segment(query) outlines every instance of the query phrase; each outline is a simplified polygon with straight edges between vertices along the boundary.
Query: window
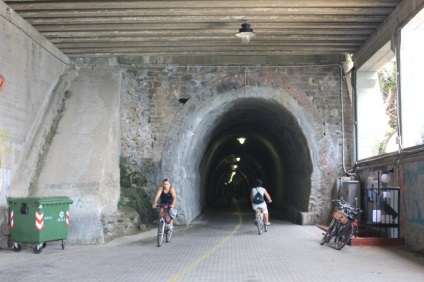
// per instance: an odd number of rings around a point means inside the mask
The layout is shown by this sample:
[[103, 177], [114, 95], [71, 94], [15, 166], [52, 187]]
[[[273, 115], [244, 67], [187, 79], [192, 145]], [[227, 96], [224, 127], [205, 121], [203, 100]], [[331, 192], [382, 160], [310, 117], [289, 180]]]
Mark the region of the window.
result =
[[422, 10], [401, 30], [401, 71], [401, 125], [402, 143], [403, 147], [409, 147], [424, 144], [424, 90], [423, 86], [424, 70], [424, 10]]
[[398, 150], [397, 134], [398, 122], [397, 113], [396, 64], [395, 55], [390, 47], [390, 42], [388, 42], [365, 64], [357, 71], [357, 97], [357, 117], [358, 159], [362, 159], [386, 153], [393, 152]]

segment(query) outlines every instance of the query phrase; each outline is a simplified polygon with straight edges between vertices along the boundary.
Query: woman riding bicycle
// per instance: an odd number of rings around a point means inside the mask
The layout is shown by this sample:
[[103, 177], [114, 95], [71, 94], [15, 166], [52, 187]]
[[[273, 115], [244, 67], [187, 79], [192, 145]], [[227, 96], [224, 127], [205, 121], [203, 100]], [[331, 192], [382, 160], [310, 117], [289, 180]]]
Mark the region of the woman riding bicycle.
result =
[[[153, 208], [156, 208], [158, 201], [160, 197], [160, 202], [162, 205], [166, 205], [170, 208], [168, 209], [172, 209], [175, 207], [176, 199], [176, 192], [175, 187], [172, 187], [170, 182], [169, 179], [164, 179], [161, 186], [158, 187], [157, 192], [152, 205]], [[163, 208], [161, 208], [159, 214], [159, 218], [163, 217], [165, 212]]]
[[269, 218], [269, 213], [267, 208], [267, 204], [265, 200], [261, 203], [254, 203], [254, 198], [257, 193], [261, 193], [263, 199], [263, 196], [265, 196], [269, 204], [273, 201], [272, 200], [266, 189], [262, 187], [263, 183], [261, 179], [256, 179], [256, 187], [252, 188], [250, 198], [252, 205], [253, 211], [254, 209], [256, 213], [255, 216], [255, 223], [258, 216], [258, 210], [261, 209], [263, 214], [264, 220], [266, 225], [270, 225]]

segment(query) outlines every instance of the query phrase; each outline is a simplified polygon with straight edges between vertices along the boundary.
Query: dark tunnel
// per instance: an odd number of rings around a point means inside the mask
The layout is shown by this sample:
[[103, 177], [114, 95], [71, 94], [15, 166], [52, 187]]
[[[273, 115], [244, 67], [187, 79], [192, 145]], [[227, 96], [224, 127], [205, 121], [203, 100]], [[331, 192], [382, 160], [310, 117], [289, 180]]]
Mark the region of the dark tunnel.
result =
[[[240, 199], [246, 208], [250, 205], [249, 200], [250, 190], [254, 185], [254, 179], [259, 178], [263, 179], [263, 185], [268, 191], [273, 199], [273, 203], [269, 207], [278, 213], [283, 218], [296, 222], [296, 215], [289, 210], [308, 211], [311, 183], [312, 165], [308, 141], [294, 116], [286, 109], [277, 103], [257, 98], [241, 99], [229, 110], [220, 117], [213, 130], [211, 141], [208, 145], [200, 166], [202, 201], [206, 207], [221, 206], [229, 196]], [[241, 137], [245, 138], [243, 145], [237, 139]]]

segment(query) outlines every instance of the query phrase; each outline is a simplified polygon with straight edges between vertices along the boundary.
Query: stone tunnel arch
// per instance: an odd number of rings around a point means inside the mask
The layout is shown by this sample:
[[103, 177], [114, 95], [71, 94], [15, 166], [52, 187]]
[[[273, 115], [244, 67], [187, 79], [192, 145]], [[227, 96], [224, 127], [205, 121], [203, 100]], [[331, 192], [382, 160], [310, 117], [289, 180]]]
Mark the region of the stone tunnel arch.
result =
[[[198, 95], [189, 99], [176, 116], [164, 147], [162, 161], [162, 175], [171, 175], [179, 193], [179, 222], [188, 223], [200, 214], [202, 210], [217, 201], [225, 188], [219, 187], [230, 174], [231, 158], [241, 156], [240, 173], [234, 180], [238, 188], [247, 189], [252, 185], [253, 178], [259, 176], [264, 179], [264, 186], [268, 188], [274, 199], [273, 207], [290, 221], [302, 224], [314, 224], [314, 210], [311, 204], [323, 178], [318, 155], [333, 154], [328, 138], [323, 134], [324, 128], [313, 104], [302, 91], [285, 81], [277, 77], [270, 79], [269, 75], [264, 79], [259, 76], [249, 80], [257, 82], [250, 87], [243, 87], [244, 77], [227, 77], [215, 82]], [[247, 138], [245, 145], [238, 144], [236, 138], [243, 135]]]

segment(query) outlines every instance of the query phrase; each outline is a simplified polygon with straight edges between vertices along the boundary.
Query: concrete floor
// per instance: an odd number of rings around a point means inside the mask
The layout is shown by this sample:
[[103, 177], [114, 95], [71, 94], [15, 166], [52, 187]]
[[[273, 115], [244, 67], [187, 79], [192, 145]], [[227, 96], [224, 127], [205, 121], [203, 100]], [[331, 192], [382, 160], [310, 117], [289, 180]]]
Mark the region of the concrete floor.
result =
[[104, 245], [81, 246], [67, 245], [63, 251], [59, 242], [49, 242], [41, 254], [33, 254], [31, 245], [25, 246], [21, 252], [15, 252], [11, 250], [0, 250], [0, 281], [169, 281], [424, 281], [424, 256], [410, 252], [403, 247], [347, 246], [339, 251], [332, 248], [331, 244], [320, 245], [322, 230], [314, 226], [300, 226], [271, 218], [272, 224], [267, 232], [259, 236], [256, 227], [253, 223], [253, 213], [249, 210], [239, 210], [235, 207], [232, 209], [207, 211], [189, 226], [176, 226], [174, 234], [170, 243], [165, 243], [159, 248], [156, 244], [156, 230], [120, 238]]

